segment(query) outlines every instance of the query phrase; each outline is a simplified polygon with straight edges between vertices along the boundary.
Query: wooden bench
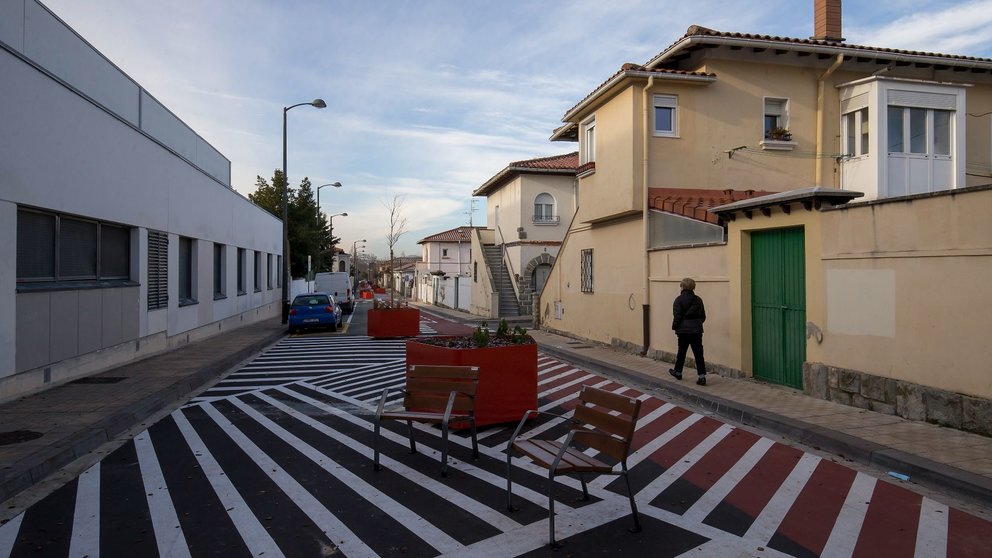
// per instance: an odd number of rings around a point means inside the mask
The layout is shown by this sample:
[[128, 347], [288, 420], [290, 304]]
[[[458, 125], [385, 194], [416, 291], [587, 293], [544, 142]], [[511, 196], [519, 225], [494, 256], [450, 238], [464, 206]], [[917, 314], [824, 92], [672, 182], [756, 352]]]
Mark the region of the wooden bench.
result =
[[383, 420], [407, 421], [411, 454], [416, 452], [413, 422], [440, 424], [442, 431], [441, 475], [446, 477], [447, 469], [448, 441], [449, 426], [454, 423], [467, 423], [470, 429], [473, 449], [472, 456], [476, 460], [479, 455], [475, 421], [474, 404], [479, 372], [478, 367], [464, 366], [435, 366], [413, 365], [408, 368], [404, 397], [403, 409], [384, 410], [390, 387], [383, 391], [374, 419], [374, 469], [380, 471], [379, 454], [380, 425]]
[[[641, 528], [633, 494], [631, 490], [626, 462], [641, 404], [640, 400], [583, 385], [573, 417], [568, 419], [574, 424], [563, 442], [533, 438], [527, 439], [518, 439], [526, 421], [539, 411], [530, 411], [525, 414], [507, 445], [507, 506], [510, 511], [514, 511], [511, 501], [512, 488], [511, 471], [511, 461], [514, 450], [528, 457], [536, 464], [549, 470], [549, 486], [548, 490], [549, 506], [550, 544], [554, 549], [559, 547], [555, 540], [554, 479], [556, 475], [576, 474], [582, 484], [583, 500], [588, 500], [589, 496], [584, 473], [622, 475], [626, 482], [634, 523], [631, 532], [639, 532]], [[595, 449], [619, 462], [621, 468], [618, 472], [613, 466], [584, 453], [572, 443]]]

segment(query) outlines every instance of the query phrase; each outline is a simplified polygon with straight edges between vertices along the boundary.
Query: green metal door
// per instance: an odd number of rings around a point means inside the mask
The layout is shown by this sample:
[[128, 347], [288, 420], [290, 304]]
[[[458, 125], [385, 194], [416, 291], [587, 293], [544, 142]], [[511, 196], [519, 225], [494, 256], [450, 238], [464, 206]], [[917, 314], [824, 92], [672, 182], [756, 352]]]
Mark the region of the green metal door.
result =
[[804, 230], [800, 227], [751, 232], [752, 369], [755, 378], [802, 389], [802, 366], [805, 359], [805, 283]]

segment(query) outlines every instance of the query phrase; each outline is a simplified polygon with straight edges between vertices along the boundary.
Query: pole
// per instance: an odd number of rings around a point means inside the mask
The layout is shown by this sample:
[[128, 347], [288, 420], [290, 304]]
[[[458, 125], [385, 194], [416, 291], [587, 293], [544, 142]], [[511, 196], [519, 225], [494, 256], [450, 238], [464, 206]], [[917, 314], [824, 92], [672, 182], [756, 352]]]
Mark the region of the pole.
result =
[[283, 301], [282, 316], [282, 324], [288, 324], [288, 314], [290, 303], [289, 299], [290, 263], [288, 232], [288, 186], [287, 163], [287, 117], [288, 107], [284, 107], [283, 118], [283, 159], [282, 168], [283, 174], [282, 197], [282, 224], [283, 246], [283, 268], [282, 297]]
[[320, 204], [320, 191], [323, 186], [318, 186], [317, 189], [316, 226], [319, 230], [317, 241], [316, 270], [314, 276], [314, 278], [316, 273], [320, 273], [321, 267], [321, 258], [322, 252], [321, 245], [322, 229], [320, 226], [319, 219], [321, 211]]

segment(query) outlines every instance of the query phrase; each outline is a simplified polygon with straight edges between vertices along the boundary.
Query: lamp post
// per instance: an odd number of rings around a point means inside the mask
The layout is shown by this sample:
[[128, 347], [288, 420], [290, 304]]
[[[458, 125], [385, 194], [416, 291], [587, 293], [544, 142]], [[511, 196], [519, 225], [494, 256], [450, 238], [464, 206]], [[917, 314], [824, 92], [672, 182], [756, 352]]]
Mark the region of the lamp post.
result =
[[[333, 242], [333, 217], [340, 216], [348, 216], [348, 212], [343, 212], [341, 213], [333, 214], [328, 216], [328, 220], [329, 234]], [[332, 254], [332, 270], [333, 272], [334, 260], [334, 254]], [[318, 264], [320, 261], [320, 256], [318, 253]], [[333, 243], [332, 246], [333, 249]]]
[[326, 104], [322, 99], [318, 98], [310, 102], [299, 103], [283, 108], [283, 165], [282, 208], [283, 266], [282, 296], [283, 300], [282, 319], [283, 324], [288, 323], [290, 276], [290, 254], [288, 234], [288, 185], [287, 162], [287, 114], [289, 110], [299, 106], [308, 105], [318, 108], [326, 108]]
[[357, 283], [359, 277], [358, 273], [357, 260], [357, 246], [360, 242], [364, 244], [367, 241], [363, 239], [363, 240], [354, 241], [351, 253], [352, 255], [352, 264], [353, 274]]
[[[327, 184], [321, 185], [317, 187], [317, 204], [316, 208], [317, 224], [319, 228], [319, 217], [321, 212], [320, 205], [320, 190], [325, 187], [330, 187], [339, 188], [342, 186], [340, 182], [335, 182]], [[321, 254], [320, 238], [318, 236], [315, 274], [320, 272]]]

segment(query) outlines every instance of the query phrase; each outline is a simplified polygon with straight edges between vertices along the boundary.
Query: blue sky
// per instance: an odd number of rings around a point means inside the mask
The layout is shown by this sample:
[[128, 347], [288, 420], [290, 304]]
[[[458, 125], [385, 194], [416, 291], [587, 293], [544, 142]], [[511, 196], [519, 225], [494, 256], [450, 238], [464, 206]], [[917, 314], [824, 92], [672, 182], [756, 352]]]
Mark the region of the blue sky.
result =
[[[418, 239], [468, 223], [471, 192], [512, 161], [573, 151], [576, 144], [547, 141], [566, 111], [626, 62], [643, 63], [678, 39], [692, 23], [723, 31], [768, 34], [805, 38], [813, 34], [813, 0], [695, 0], [691, 2], [648, 0], [493, 0], [349, 1], [337, 0], [175, 0], [152, 2], [125, 0], [41, 0], [49, 8], [232, 161], [232, 185], [244, 195], [253, 191], [257, 174], [269, 179], [281, 163], [282, 107], [322, 97], [329, 108], [296, 107], [289, 114], [289, 178], [294, 186], [306, 175], [314, 185], [340, 181], [344, 187], [323, 189], [320, 205], [327, 214], [347, 212], [349, 216], [333, 218], [334, 231], [349, 248], [355, 240], [367, 239], [367, 251], [388, 258], [385, 239], [389, 219], [383, 204], [401, 194], [409, 230], [397, 246], [397, 254], [419, 255]], [[848, 43], [986, 57], [992, 57], [992, 0], [948, 1], [843, 1], [843, 30]], [[480, 198], [473, 222], [485, 225], [485, 200]]]

